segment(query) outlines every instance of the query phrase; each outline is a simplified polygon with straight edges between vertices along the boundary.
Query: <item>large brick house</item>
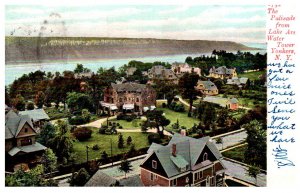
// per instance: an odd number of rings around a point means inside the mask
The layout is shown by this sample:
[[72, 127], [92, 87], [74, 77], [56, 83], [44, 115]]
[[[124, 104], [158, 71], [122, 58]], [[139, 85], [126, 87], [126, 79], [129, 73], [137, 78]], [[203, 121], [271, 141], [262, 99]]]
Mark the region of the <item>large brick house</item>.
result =
[[213, 142], [211, 142], [209, 137], [205, 137], [197, 139], [177, 134], [174, 134], [168, 145], [164, 146], [153, 143], [148, 150], [148, 154], [141, 164], [141, 180], [145, 186], [224, 186], [225, 167], [222, 162], [222, 156]]
[[230, 69], [225, 67], [226, 66], [220, 66], [222, 67], [215, 68], [215, 66], [213, 66], [209, 71], [209, 77], [224, 79], [226, 78], [226, 79], [230, 78], [237, 77], [237, 73], [235, 68]]
[[148, 83], [151, 84], [152, 84], [156, 81], [160, 81], [171, 82], [175, 84], [178, 84], [178, 78], [174, 72], [170, 69], [165, 68], [164, 66], [158, 65], [157, 66], [153, 66], [152, 68], [148, 70], [147, 74], [149, 79]]
[[129, 82], [129, 83], [116, 84], [112, 83], [110, 87], [107, 87], [104, 91], [104, 99], [100, 103], [103, 110], [108, 111], [113, 114], [118, 111], [135, 112], [143, 113], [145, 111], [155, 108], [156, 102], [156, 93], [154, 89], [149, 85], [140, 84], [136, 83]]
[[218, 93], [218, 89], [214, 83], [210, 81], [198, 81], [196, 88], [198, 90], [204, 94], [205, 95], [214, 96], [212, 95], [217, 95]]
[[36, 141], [36, 136], [38, 132], [33, 123], [32, 118], [28, 115], [19, 115], [12, 110], [10, 110], [5, 116], [5, 144], [6, 160], [6, 164], [13, 166], [20, 163], [34, 164], [42, 154], [46, 148], [46, 147], [37, 142]]
[[196, 67], [196, 68], [188, 66], [190, 65], [186, 63], [173, 63], [171, 67], [171, 68], [177, 76], [181, 76], [185, 73], [189, 73], [193, 72], [199, 75], [200, 77], [201, 75], [201, 69]]

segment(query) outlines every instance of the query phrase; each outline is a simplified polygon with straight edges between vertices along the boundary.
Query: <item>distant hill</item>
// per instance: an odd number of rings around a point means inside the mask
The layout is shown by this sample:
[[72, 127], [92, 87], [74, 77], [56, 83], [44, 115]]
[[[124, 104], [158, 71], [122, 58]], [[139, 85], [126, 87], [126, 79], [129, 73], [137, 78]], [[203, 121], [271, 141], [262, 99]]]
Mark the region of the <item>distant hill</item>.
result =
[[18, 62], [37, 62], [45, 60], [53, 60], [76, 59], [84, 60], [87, 59], [110, 59], [134, 57], [154, 56], [165, 55], [189, 54], [206, 53], [210, 53], [213, 49], [220, 50], [234, 51], [241, 50], [251, 50], [255, 49], [241, 44], [229, 41], [218, 41], [196, 40], [180, 40], [158, 39], [123, 38], [73, 37], [5, 37], [5, 48], [6, 64]]

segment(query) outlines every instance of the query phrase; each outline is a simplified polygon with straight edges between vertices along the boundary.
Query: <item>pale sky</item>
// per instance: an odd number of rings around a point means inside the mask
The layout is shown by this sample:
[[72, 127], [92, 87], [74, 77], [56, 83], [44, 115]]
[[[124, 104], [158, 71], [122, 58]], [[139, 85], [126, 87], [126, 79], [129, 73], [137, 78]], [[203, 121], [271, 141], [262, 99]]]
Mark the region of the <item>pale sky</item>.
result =
[[246, 43], [265, 43], [266, 19], [265, 6], [246, 6], [242, 5], [234, 6], [229, 6], [223, 5], [217, 6], [197, 5], [193, 6], [161, 5], [139, 5], [135, 6], [113, 5], [77, 6], [70, 7], [62, 6], [41, 6], [27, 5], [23, 6], [17, 5], [7, 5], [5, 11], [5, 35], [22, 36], [61, 36], [84, 37], [117, 37], [140, 38], [176, 39], [193, 40], [225, 40]]

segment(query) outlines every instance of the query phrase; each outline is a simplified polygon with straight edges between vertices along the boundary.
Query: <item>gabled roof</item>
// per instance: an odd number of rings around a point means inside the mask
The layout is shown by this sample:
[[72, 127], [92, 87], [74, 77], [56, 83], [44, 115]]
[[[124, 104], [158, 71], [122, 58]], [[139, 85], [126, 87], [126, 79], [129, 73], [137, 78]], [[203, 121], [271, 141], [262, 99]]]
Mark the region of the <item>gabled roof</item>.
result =
[[117, 180], [114, 178], [104, 173], [100, 170], [98, 170], [89, 180], [85, 185], [86, 186], [95, 186], [104, 187], [108, 187], [116, 183]]
[[215, 68], [214, 66], [208, 71], [211, 73], [216, 73], [222, 75], [222, 74], [226, 75], [225, 74], [229, 75], [234, 73], [235, 69], [230, 69], [225, 67], [227, 66], [221, 66], [217, 68]]
[[203, 84], [205, 88], [205, 89], [210, 90], [217, 90], [218, 89], [214, 83], [210, 81], [198, 81], [198, 84]]
[[235, 104], [239, 102], [236, 98], [231, 98], [230, 100], [229, 98], [229, 103]]
[[5, 139], [10, 139], [16, 137], [19, 133], [25, 124], [28, 123], [31, 128], [32, 128], [34, 132], [37, 132], [34, 128], [30, 117], [27, 115], [22, 115], [16, 116], [12, 114], [8, 117], [5, 118], [7, 118], [5, 124]]
[[32, 120], [33, 118], [34, 123], [36, 121], [44, 120], [48, 120], [50, 119], [46, 112], [45, 113], [44, 109], [35, 109], [33, 110], [19, 111], [19, 114], [22, 115], [29, 115]]
[[[197, 161], [205, 146], [207, 146], [216, 158], [216, 159], [220, 159], [222, 156], [215, 145], [211, 142], [209, 137], [204, 137], [199, 139], [195, 139], [190, 137], [184, 136], [178, 134], [174, 134], [168, 145], [164, 146], [153, 143], [150, 147], [148, 151], [149, 155], [145, 158], [145, 162], [152, 154], [156, 154], [157, 157], [168, 177], [171, 177], [179, 174], [185, 171], [179, 169], [186, 167], [187, 170], [193, 169]], [[176, 144], [176, 155], [175, 158], [172, 154], [172, 148], [173, 144]]]
[[111, 85], [114, 90], [116, 90], [116, 92], [129, 91], [141, 92], [146, 89], [147, 86], [143, 84], [141, 84], [129, 82], [129, 83], [116, 84], [112, 83]]

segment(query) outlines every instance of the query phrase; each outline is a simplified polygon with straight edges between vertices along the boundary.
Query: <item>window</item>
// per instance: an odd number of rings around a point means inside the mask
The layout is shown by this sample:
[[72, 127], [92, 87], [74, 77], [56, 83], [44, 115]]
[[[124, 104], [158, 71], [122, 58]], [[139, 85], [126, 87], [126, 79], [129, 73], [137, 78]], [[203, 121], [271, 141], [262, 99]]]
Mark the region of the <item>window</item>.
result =
[[119, 98], [119, 102], [122, 102], [122, 98]]
[[153, 169], [157, 169], [157, 162], [154, 160], [152, 160], [152, 167]]
[[156, 174], [150, 173], [150, 180], [152, 181], [157, 180], [158, 176]]
[[176, 186], [177, 184], [177, 179], [173, 179], [172, 181], [171, 179], [171, 186]]
[[32, 142], [31, 138], [28, 138], [21, 140], [21, 146], [32, 145]]
[[208, 154], [206, 153], [204, 153], [203, 157], [203, 161], [207, 160], [208, 158]]
[[136, 98], [136, 102], [139, 102], [139, 98]]
[[200, 179], [203, 178], [203, 171], [201, 171], [194, 174], [194, 179], [195, 181]]
[[24, 131], [26, 134], [28, 131], [28, 129], [26, 127]]

